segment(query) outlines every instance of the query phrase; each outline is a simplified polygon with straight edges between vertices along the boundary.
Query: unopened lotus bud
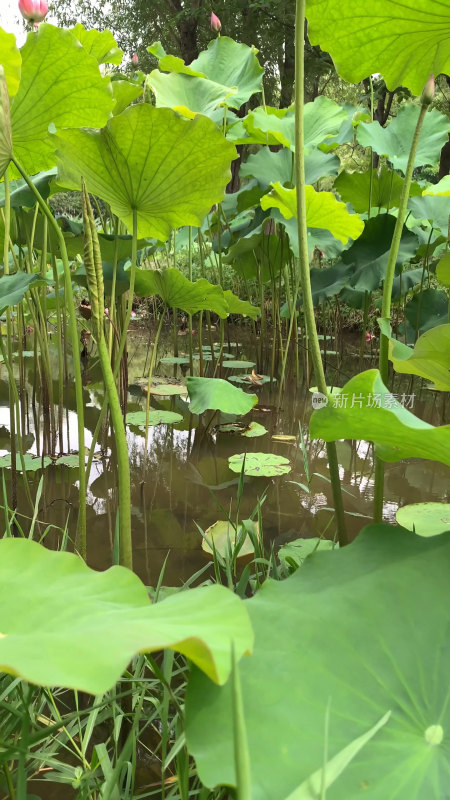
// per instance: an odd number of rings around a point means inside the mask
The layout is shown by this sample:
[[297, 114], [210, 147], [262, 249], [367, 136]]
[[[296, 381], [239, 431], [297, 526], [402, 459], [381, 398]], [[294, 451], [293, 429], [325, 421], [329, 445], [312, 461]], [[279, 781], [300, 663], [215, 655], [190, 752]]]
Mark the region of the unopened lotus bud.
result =
[[434, 99], [435, 93], [435, 86], [434, 75], [431, 75], [424, 88], [422, 93], [421, 100], [422, 105], [430, 105]]
[[211, 15], [210, 24], [211, 28], [214, 32], [219, 33], [221, 29], [221, 22], [220, 20], [214, 12], [212, 12]]
[[19, 9], [24, 19], [33, 24], [37, 24], [43, 21], [48, 12], [48, 4], [43, 0], [19, 0]]
[[136, 69], [139, 63], [139, 58], [137, 53], [135, 53], [132, 55], [131, 62], [133, 67]]

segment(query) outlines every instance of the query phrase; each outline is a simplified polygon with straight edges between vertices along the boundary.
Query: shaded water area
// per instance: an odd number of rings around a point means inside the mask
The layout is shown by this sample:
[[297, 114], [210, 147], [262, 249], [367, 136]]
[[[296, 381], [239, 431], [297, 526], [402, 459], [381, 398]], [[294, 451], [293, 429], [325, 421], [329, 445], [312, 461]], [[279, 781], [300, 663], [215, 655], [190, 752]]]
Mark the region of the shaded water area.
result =
[[[132, 493], [132, 517], [134, 568], [147, 586], [155, 586], [167, 557], [163, 584], [179, 586], [209, 561], [201, 548], [202, 538], [197, 525], [204, 530], [228, 513], [235, 519], [239, 476], [228, 469], [228, 457], [239, 452], [274, 452], [290, 459], [291, 473], [274, 478], [246, 477], [239, 513], [240, 520], [250, 517], [263, 496], [262, 516], [264, 540], [276, 547], [298, 537], [334, 536], [331, 488], [328, 477], [326, 449], [322, 441], [308, 439], [308, 422], [312, 409], [311, 394], [304, 380], [296, 377], [292, 358], [280, 398], [277, 383], [249, 387], [258, 397], [258, 404], [247, 418], [264, 425], [268, 433], [255, 439], [218, 431], [216, 426], [231, 419], [210, 411], [200, 417], [190, 414], [188, 403], [180, 397], [162, 398], [152, 395], [151, 408], [177, 411], [183, 415], [182, 423], [150, 427], [147, 455], [142, 430], [127, 427]], [[87, 497], [88, 564], [103, 570], [112, 564], [117, 494], [114, 442], [109, 433], [102, 432], [90, 474]], [[77, 469], [53, 464], [43, 472], [27, 473], [33, 500], [42, 474], [44, 478], [34, 538], [44, 537], [49, 546], [61, 547], [66, 533], [69, 550], [73, 545], [77, 512]], [[449, 501], [449, 470], [441, 464], [413, 460], [386, 465], [384, 520], [395, 521], [396, 508], [407, 503], [423, 501]], [[353, 538], [371, 517], [374, 477], [372, 445], [365, 442], [340, 441], [337, 446], [349, 533]], [[32, 353], [25, 360], [22, 413], [25, 449], [41, 456], [48, 433], [43, 425], [42, 398]], [[139, 381], [148, 369], [148, 350], [153, 334], [143, 327], [131, 333], [128, 346], [128, 411], [145, 410], [146, 394]], [[436, 425], [450, 421], [444, 395], [427, 390], [418, 380], [396, 375], [391, 391], [414, 393], [413, 413]], [[328, 381], [341, 385], [361, 368], [375, 366], [368, 352], [362, 367], [359, 357], [359, 335], [346, 337], [341, 355], [332, 351], [326, 354]], [[89, 448], [103, 398], [99, 366], [94, 352], [84, 362], [84, 385], [86, 444]], [[63, 447], [57, 444], [57, 452], [78, 452], [74, 390], [70, 377], [65, 388], [65, 405], [62, 423]], [[0, 454], [9, 451], [9, 413], [6, 369], [0, 383]], [[235, 358], [255, 360], [252, 341], [239, 330], [232, 332], [229, 350]], [[19, 483], [19, 522], [26, 532], [32, 510]], [[157, 364], [157, 376], [184, 377], [180, 367]], [[161, 342], [158, 357], [174, 355], [169, 332]], [[310, 493], [305, 490], [307, 479], [299, 429], [304, 437], [310, 481]], [[56, 344], [50, 340], [50, 352], [57, 376]], [[273, 436], [295, 437], [295, 440], [279, 441]], [[179, 351], [187, 348], [186, 340], [179, 340]], [[9, 494], [10, 471], [4, 470]], [[270, 342], [265, 345], [270, 361]], [[53, 393], [57, 396], [57, 377]]]

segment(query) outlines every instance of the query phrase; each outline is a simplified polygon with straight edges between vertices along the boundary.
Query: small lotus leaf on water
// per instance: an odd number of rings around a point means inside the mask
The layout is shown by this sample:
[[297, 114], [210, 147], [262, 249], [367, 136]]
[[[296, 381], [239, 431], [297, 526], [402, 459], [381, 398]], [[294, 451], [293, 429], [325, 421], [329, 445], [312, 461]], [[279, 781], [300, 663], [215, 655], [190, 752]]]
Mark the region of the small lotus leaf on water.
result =
[[[41, 469], [44, 469], [52, 464], [52, 460], [49, 456], [42, 457], [34, 456], [26, 452], [23, 456], [25, 471], [35, 472]], [[5, 455], [0, 458], [0, 469], [4, 468], [11, 469], [11, 455]], [[22, 462], [19, 454], [16, 454], [16, 468], [18, 472], [22, 472]]]
[[58, 458], [54, 463], [57, 465], [65, 466], [71, 468], [75, 468], [79, 467], [79, 454], [68, 454], [70, 455], [65, 455]]
[[[250, 784], [248, 796], [255, 800], [319, 800], [321, 792], [295, 793], [304, 781], [357, 738], [384, 722], [362, 751], [353, 754], [325, 794], [329, 800], [444, 800], [450, 784], [450, 717], [448, 669], [450, 644], [448, 640], [450, 593], [448, 573], [450, 534], [426, 539], [387, 525], [372, 525], [364, 529], [353, 543], [339, 550], [312, 553], [290, 577], [282, 581], [270, 580], [246, 603], [255, 632], [255, 651], [238, 665], [249, 759]], [[186, 702], [186, 734], [189, 750], [195, 759], [200, 780], [208, 787], [236, 786], [233, 725], [233, 687], [214, 687], [194, 668], [189, 681]]]
[[160, 359], [160, 364], [177, 365], [185, 365], [190, 363], [189, 357], [185, 356], [179, 356], [177, 357], [165, 357]]
[[[150, 410], [148, 418], [148, 422], [149, 426], [155, 426], [161, 424], [169, 424], [176, 423], [182, 420], [183, 418], [181, 414], [175, 412], [163, 410]], [[127, 424], [140, 427], [146, 425], [146, 411], [127, 412], [126, 419]]]
[[450, 504], [445, 503], [425, 502], [404, 506], [398, 509], [396, 513], [396, 519], [398, 524], [409, 530], [414, 531], [417, 535], [425, 537], [432, 537], [450, 531]]
[[302, 565], [306, 558], [311, 554], [319, 550], [332, 550], [336, 546], [333, 541], [323, 539], [316, 537], [310, 538], [300, 538], [292, 541], [279, 548], [278, 555], [279, 560], [292, 567], [297, 568]]
[[264, 426], [259, 423], [252, 421], [246, 430], [242, 431], [242, 435], [248, 438], [252, 438], [262, 436], [266, 434], [268, 430]]
[[[245, 605], [234, 593], [217, 585], [188, 590], [151, 605], [145, 586], [135, 574], [119, 565], [102, 572], [93, 571], [75, 554], [51, 551], [31, 540], [9, 538], [0, 540], [0, 605], [2, 612], [0, 639], [0, 668], [35, 684], [73, 688], [101, 695], [113, 686], [135, 654], [170, 648], [177, 650], [198, 665], [214, 681], [221, 683], [227, 680], [230, 670], [232, 645], [238, 658], [252, 650], [253, 636]], [[55, 598], [64, 598], [64, 602], [55, 602]]]
[[233, 375], [227, 376], [227, 380], [231, 381], [238, 384], [249, 386], [256, 388], [272, 381], [272, 382], [276, 383], [277, 379], [266, 375], [262, 375], [258, 374], [255, 378], [251, 375]]
[[159, 384], [157, 385], [152, 385], [150, 388], [150, 394], [160, 396], [164, 396], [183, 395], [187, 394], [187, 387], [183, 385], [169, 384]]
[[223, 369], [249, 369], [255, 366], [255, 362], [253, 362], [242, 360], [228, 360], [223, 363]]
[[245, 459], [244, 474], [250, 476], [256, 476], [271, 477], [285, 474], [291, 471], [290, 461], [286, 458], [275, 454], [265, 453], [243, 453], [230, 456], [228, 460], [230, 469], [234, 472], [241, 473], [243, 463]]
[[[206, 539], [202, 537], [202, 549], [211, 556], [215, 550], [220, 556], [225, 558], [228, 554], [230, 547], [232, 552], [236, 544], [236, 529], [227, 521], [217, 521], [204, 532]], [[247, 533], [237, 556], [242, 557], [250, 555], [254, 553], [254, 548], [251, 540]], [[238, 542], [242, 537], [242, 526], [237, 538]]]

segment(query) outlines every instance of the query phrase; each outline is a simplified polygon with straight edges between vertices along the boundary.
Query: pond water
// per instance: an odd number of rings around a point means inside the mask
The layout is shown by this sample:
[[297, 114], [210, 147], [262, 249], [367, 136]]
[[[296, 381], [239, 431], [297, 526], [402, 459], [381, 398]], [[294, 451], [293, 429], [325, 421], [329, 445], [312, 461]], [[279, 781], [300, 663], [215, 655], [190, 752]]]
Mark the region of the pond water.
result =
[[[311, 392], [293, 373], [294, 365], [290, 363], [279, 403], [277, 383], [250, 387], [260, 400], [249, 416], [267, 428], [266, 435], [251, 439], [217, 431], [216, 424], [229, 420], [209, 412], [202, 420], [190, 414], [188, 405], [181, 397], [163, 398], [152, 396], [152, 407], [182, 412], [184, 420], [177, 425], [151, 427], [147, 455], [144, 436], [136, 429], [127, 429], [132, 489], [132, 516], [134, 568], [147, 586], [155, 586], [166, 558], [164, 585], [179, 585], [208, 562], [197, 525], [204, 530], [231, 511], [234, 519], [239, 476], [230, 471], [227, 457], [240, 452], [272, 452], [288, 457], [292, 468], [289, 474], [273, 478], [246, 478], [239, 518], [250, 518], [260, 498], [266, 497], [262, 507], [263, 531], [266, 542], [278, 546], [297, 537], [333, 536], [331, 488], [328, 479], [326, 450], [324, 442], [308, 440], [308, 422], [312, 409]], [[117, 486], [113, 440], [103, 437], [91, 469], [87, 498], [88, 564], [102, 570], [111, 565]], [[386, 466], [384, 520], [394, 521], [397, 507], [413, 501], [449, 501], [449, 469], [437, 463], [412, 460]], [[340, 441], [337, 445], [350, 536], [355, 536], [372, 513], [373, 485], [373, 449], [367, 442]], [[74, 539], [77, 507], [77, 470], [54, 464], [45, 470], [38, 517], [41, 537], [49, 524], [68, 530], [69, 541]], [[39, 383], [34, 377], [34, 359], [25, 360], [25, 399], [22, 416], [28, 450], [41, 456], [44, 440]], [[145, 372], [152, 332], [141, 328], [133, 332], [129, 339], [128, 411], [145, 410], [146, 396], [138, 381]], [[444, 395], [428, 391], [417, 379], [412, 390], [409, 376], [396, 376], [393, 391], [415, 391], [414, 413], [434, 424], [443, 424], [449, 420]], [[94, 354], [84, 364], [86, 446], [90, 444], [103, 398], [99, 367]], [[327, 355], [328, 378], [339, 385], [359, 369], [359, 335], [346, 337], [342, 358], [332, 352]], [[73, 382], [66, 385], [62, 448], [66, 453], [78, 450]], [[9, 407], [6, 369], [0, 384], [0, 455], [8, 451]], [[230, 338], [239, 340], [230, 348], [235, 358], [253, 360], [252, 341], [235, 330]], [[31, 509], [19, 486], [19, 522], [26, 528]], [[309, 493], [304, 490], [307, 478], [299, 433], [302, 429], [311, 481]], [[61, 546], [62, 533], [52, 530], [46, 534], [51, 547]], [[169, 332], [160, 347], [160, 357], [172, 355]], [[158, 365], [156, 375], [173, 377], [175, 368], [170, 365]], [[29, 474], [31, 491], [34, 497], [42, 473]], [[50, 351], [57, 375], [56, 344], [50, 341]], [[294, 436], [296, 441], [279, 441], [273, 436]], [[179, 350], [187, 349], [186, 339], [179, 339]], [[364, 367], [376, 365], [366, 357]], [[265, 345], [270, 360], [270, 342]], [[57, 377], [53, 387], [57, 396]], [[5, 471], [7, 483], [11, 473]]]

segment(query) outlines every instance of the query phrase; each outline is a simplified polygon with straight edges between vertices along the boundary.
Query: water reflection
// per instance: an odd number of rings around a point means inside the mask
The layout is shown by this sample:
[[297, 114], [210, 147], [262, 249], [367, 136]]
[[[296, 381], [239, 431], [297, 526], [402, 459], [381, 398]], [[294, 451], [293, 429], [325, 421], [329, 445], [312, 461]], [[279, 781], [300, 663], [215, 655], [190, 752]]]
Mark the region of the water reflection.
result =
[[[144, 436], [136, 428], [127, 430], [132, 489], [132, 519], [135, 569], [147, 585], [155, 584], [168, 554], [164, 583], [178, 585], [206, 563], [196, 522], [203, 530], [224, 516], [224, 510], [235, 514], [238, 476], [228, 469], [228, 456], [241, 452], [272, 452], [288, 457], [293, 469], [288, 475], [275, 478], [247, 478], [240, 510], [241, 518], [249, 517], [264, 494], [263, 533], [276, 547], [294, 538], [333, 534], [331, 487], [328, 478], [326, 449], [323, 442], [308, 440], [308, 421], [311, 411], [311, 395], [290, 372], [278, 409], [276, 384], [249, 389], [258, 393], [259, 403], [250, 416], [267, 428], [267, 435], [253, 439], [217, 431], [216, 425], [229, 419], [222, 415], [204, 420], [189, 414], [188, 404], [180, 398], [152, 398], [152, 407], [183, 413], [183, 421], [173, 426], [160, 425], [150, 428], [147, 453]], [[103, 431], [89, 477], [87, 494], [88, 563], [101, 570], [111, 565], [116, 513], [117, 485], [113, 439]], [[397, 506], [410, 502], [449, 500], [448, 468], [435, 463], [410, 461], [386, 465], [385, 520], [394, 522]], [[350, 536], [354, 536], [370, 518], [373, 493], [373, 447], [365, 442], [340, 441], [337, 445]], [[67, 531], [73, 541], [78, 504], [76, 470], [53, 465], [45, 470], [39, 514], [41, 536], [49, 523]], [[41, 401], [35, 386], [32, 361], [28, 360], [27, 400], [22, 412], [26, 448], [33, 454], [42, 455], [44, 442]], [[145, 395], [136, 382], [144, 374], [149, 336], [136, 333], [130, 341], [128, 411], [144, 410]], [[89, 447], [103, 399], [101, 380], [95, 358], [84, 365], [86, 443]], [[417, 380], [414, 413], [435, 424], [445, 423], [445, 397], [421, 388]], [[66, 387], [61, 449], [65, 452], [78, 451], [74, 389], [70, 379]], [[9, 408], [7, 383], [0, 380], [0, 454], [8, 451]], [[347, 377], [358, 365], [350, 344], [342, 367]], [[308, 481], [299, 440], [299, 425], [305, 440], [310, 478], [309, 493], [304, 489]], [[394, 392], [405, 391], [411, 379], [397, 376]], [[47, 535], [52, 546], [59, 546], [63, 534], [53, 529]], [[22, 491], [18, 511], [30, 517], [30, 508]], [[280, 434], [296, 436], [295, 443], [274, 441], [271, 436]], [[173, 366], [158, 366], [158, 375], [174, 376]], [[41, 473], [28, 476], [35, 494]], [[334, 378], [337, 369], [329, 356], [329, 369]], [[169, 339], [161, 355], [171, 355]], [[235, 357], [251, 357], [244, 347]], [[26, 530], [26, 519], [18, 517]]]

